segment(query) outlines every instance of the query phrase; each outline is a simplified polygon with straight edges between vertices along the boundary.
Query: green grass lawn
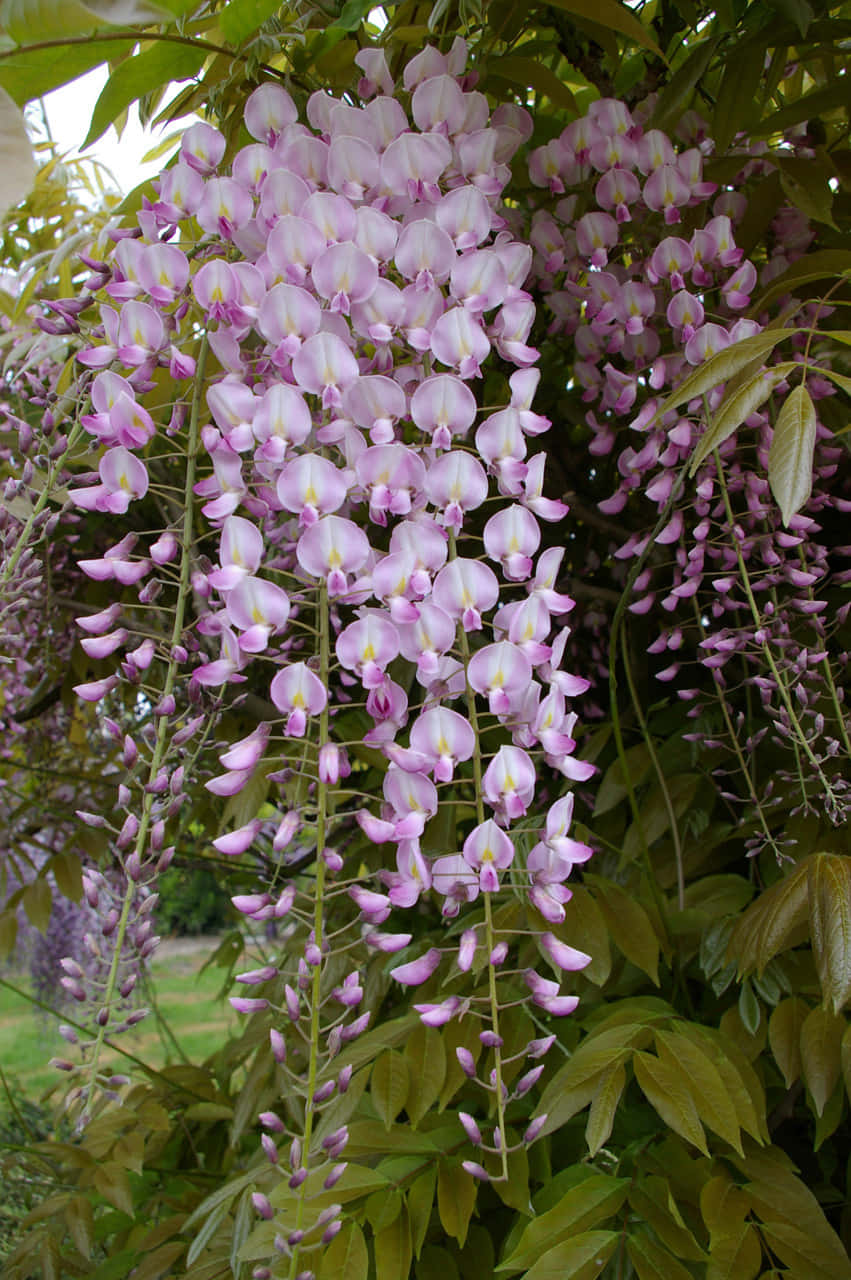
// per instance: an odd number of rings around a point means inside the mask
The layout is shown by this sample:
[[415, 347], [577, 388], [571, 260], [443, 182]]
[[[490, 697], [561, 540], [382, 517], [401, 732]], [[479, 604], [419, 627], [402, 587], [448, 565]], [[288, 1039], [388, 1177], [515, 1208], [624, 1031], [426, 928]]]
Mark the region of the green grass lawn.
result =
[[[237, 1025], [237, 1017], [224, 997], [218, 998], [223, 976], [222, 969], [213, 966], [200, 972], [209, 953], [203, 951], [169, 956], [157, 953], [150, 968], [150, 980], [160, 1013], [189, 1058], [197, 1061], [212, 1053], [229, 1030]], [[63, 1018], [36, 1011], [29, 1002], [0, 984], [0, 1065], [9, 1085], [34, 1101], [63, 1077], [47, 1064], [51, 1057], [74, 1057], [74, 1051], [59, 1036], [58, 1027]], [[173, 1048], [158, 1029], [157, 1021], [152, 1015], [120, 1038], [125, 1049], [157, 1067], [179, 1059]], [[23, 989], [28, 985], [26, 977], [0, 970], [0, 975]], [[104, 1062], [114, 1063], [116, 1070], [122, 1069], [118, 1053], [104, 1055]], [[76, 1009], [68, 1008], [65, 1013], [73, 1019]], [[140, 1004], [148, 1004], [150, 999], [142, 998]]]

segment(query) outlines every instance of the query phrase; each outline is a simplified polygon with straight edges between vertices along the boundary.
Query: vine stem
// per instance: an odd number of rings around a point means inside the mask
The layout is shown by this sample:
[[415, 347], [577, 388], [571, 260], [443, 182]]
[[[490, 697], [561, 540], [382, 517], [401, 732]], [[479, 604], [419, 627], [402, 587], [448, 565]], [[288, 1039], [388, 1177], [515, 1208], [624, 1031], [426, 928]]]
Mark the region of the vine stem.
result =
[[[201, 396], [209, 340], [203, 335], [195, 373], [187, 449], [179, 589], [172, 629], [168, 663], [162, 694], [164, 698], [172, 693], [176, 682], [178, 663], [174, 654], [182, 636], [187, 602], [190, 590], [193, 519], [193, 493], [200, 436], [199, 423]], [[103, 1008], [108, 1011], [114, 998], [123, 946], [127, 930], [136, 883], [128, 877], [120, 915], [115, 934], [114, 947], [104, 997]], [[165, 757], [168, 739], [168, 716], [159, 719], [156, 738], [148, 773], [148, 784], [153, 784]], [[145, 789], [139, 828], [134, 843], [134, 854], [141, 860], [148, 834], [154, 797], [150, 786]], [[89, 1086], [85, 1101], [84, 1119], [87, 1115], [106, 1033], [105, 1025], [99, 1026], [94, 1040], [89, 1071]]]
[[[477, 824], [482, 824], [485, 820], [482, 786], [482, 761], [475, 693], [467, 678], [470, 655], [469, 639], [463, 625], [459, 623], [458, 632], [465, 673], [465, 693], [468, 716], [474, 737], [473, 770]], [[486, 943], [488, 959], [489, 997], [491, 1023], [494, 1036], [499, 1037], [499, 1007], [497, 995], [495, 966], [490, 960], [495, 944], [491, 898], [490, 892], [483, 892], [485, 915]], [[501, 1156], [502, 1180], [508, 1181], [505, 1118], [505, 1105], [502, 1075], [502, 1056], [498, 1042], [494, 1047], [495, 1083], [498, 1122], [501, 1140]], [[449, 549], [450, 559], [456, 559], [457, 552], [454, 531], [449, 532]]]
[[624, 628], [621, 633], [622, 660], [631, 698], [656, 775], [667, 813], [673, 839], [677, 879], [677, 893], [678, 907], [681, 912], [685, 909], [685, 881], [683, 851], [673, 803], [649, 727], [643, 713], [634, 680], [628, 646], [627, 633]]
[[[307, 1093], [302, 1144], [302, 1160], [308, 1162], [315, 1117], [314, 1097], [318, 1071], [321, 1004], [321, 984], [322, 970], [321, 951], [323, 935], [324, 909], [326, 827], [328, 816], [328, 786], [320, 777], [316, 784], [316, 871], [313, 924], [314, 942], [320, 949], [320, 960], [313, 969], [311, 992], [311, 1012]], [[319, 593], [319, 678], [327, 690], [330, 664], [330, 643], [327, 586], [323, 581]], [[318, 751], [329, 742], [329, 709], [327, 701], [319, 716]], [[303, 1229], [306, 1200], [306, 1182], [301, 1184], [296, 1212], [296, 1230]], [[300, 1249], [296, 1244], [290, 1257], [290, 1280], [294, 1280], [298, 1272]]]
[[76, 422], [69, 434], [65, 450], [49, 469], [47, 480], [22, 529], [14, 549], [3, 567], [1, 582], [3, 586], [9, 582], [29, 541], [34, 524], [46, 507], [50, 499], [54, 479], [60, 472], [71, 452], [82, 434], [82, 427]]

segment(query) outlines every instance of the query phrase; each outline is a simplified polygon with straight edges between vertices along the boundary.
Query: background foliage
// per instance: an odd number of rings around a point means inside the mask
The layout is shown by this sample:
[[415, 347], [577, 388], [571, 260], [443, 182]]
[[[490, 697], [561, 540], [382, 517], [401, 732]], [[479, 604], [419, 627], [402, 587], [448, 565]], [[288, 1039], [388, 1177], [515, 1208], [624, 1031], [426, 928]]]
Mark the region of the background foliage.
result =
[[[627, 538], [658, 533], [659, 509], [638, 488], [621, 514], [598, 510], [619, 484], [618, 456], [632, 438], [623, 418], [612, 453], [594, 453], [572, 334], [551, 320], [542, 284], [536, 337], [544, 376], [535, 408], [552, 419], [550, 489], [568, 496], [566, 587], [578, 600], [571, 641], [577, 671], [596, 670], [580, 751], [599, 771], [580, 791], [578, 835], [598, 850], [588, 871], [577, 870], [561, 936], [593, 957], [574, 983], [580, 1010], [563, 1024], [538, 1090], [546, 1138], [512, 1158], [508, 1183], [476, 1186], [459, 1167], [465, 1145], [453, 1111], [473, 1104], [454, 1049], [480, 1050], [461, 1022], [428, 1029], [410, 1009], [414, 996], [391, 987], [383, 959], [369, 970], [366, 1001], [377, 1017], [354, 1049], [356, 1077], [327, 1125], [348, 1123], [357, 1177], [346, 1189], [348, 1222], [321, 1259], [322, 1278], [488, 1277], [748, 1280], [782, 1276], [832, 1280], [851, 1275], [848, 1199], [851, 1072], [851, 888], [844, 809], [830, 811], [820, 780], [800, 764], [806, 731], [777, 734], [778, 714], [741, 680], [723, 690], [699, 660], [702, 619], [690, 620], [680, 661], [700, 693], [701, 717], [655, 678], [666, 659], [647, 652], [670, 623], [659, 603], [631, 612], [639, 572], [669, 573], [664, 543], [632, 566], [614, 554]], [[851, 7], [810, 1], [618, 4], [618, 0], [387, 5], [381, 31], [361, 0], [286, 7], [260, 0], [216, 4], [2, 0], [0, 85], [19, 107], [104, 61], [111, 75], [92, 113], [89, 142], [137, 102], [144, 120], [171, 121], [192, 110], [207, 113], [235, 149], [246, 99], [259, 80], [282, 77], [301, 106], [316, 87], [343, 93], [357, 78], [356, 51], [379, 38], [395, 73], [425, 44], [467, 35], [488, 98], [525, 104], [536, 122], [530, 149], [547, 143], [600, 96], [650, 105], [653, 124], [671, 131], [694, 109], [716, 142], [705, 176], [728, 186], [759, 151], [771, 164], [752, 163], [736, 241], [762, 269], [773, 257], [779, 208], [796, 208], [813, 234], [804, 253], [759, 282], [748, 315], [780, 314], [794, 289], [795, 313], [829, 295], [829, 309], [816, 313], [813, 356], [832, 394], [818, 401], [820, 420], [839, 447], [829, 490], [847, 496], [848, 289], [851, 170], [848, 71]], [[131, 1061], [132, 1085], [80, 1132], [7, 1138], [5, 1165], [50, 1188], [32, 1209], [4, 1272], [10, 1276], [246, 1277], [267, 1247], [250, 1201], [266, 1177], [252, 1130], [256, 1112], [279, 1105], [280, 1085], [263, 1031], [252, 1023], [201, 1059], [156, 1070]], [[71, 690], [94, 673], [76, 640], [73, 618], [104, 603], [98, 587], [75, 572], [67, 544], [80, 538], [102, 546], [109, 533], [95, 521], [43, 547], [47, 587], [26, 605], [37, 619], [36, 640], [20, 624], [21, 600], [9, 604], [3, 698], [5, 910], [0, 915], [0, 945], [12, 952], [19, 921], [46, 932], [62, 898], [81, 901], [80, 865], [107, 865], [107, 835], [74, 819], [76, 809], [97, 811], [120, 752]], [[59, 157], [48, 157], [26, 202], [6, 218], [2, 263], [16, 277], [1, 291], [8, 412], [35, 423], [43, 344], [33, 363], [32, 309], [70, 295], [83, 273], [74, 255], [108, 214], [78, 203]], [[819, 689], [810, 709], [836, 723], [831, 779], [851, 782], [842, 695], [848, 638], [842, 507], [827, 508], [819, 535], [827, 563], [828, 638], [811, 635], [805, 614], [792, 624], [798, 648], [829, 651], [834, 694]], [[208, 840], [242, 818], [201, 788], [194, 792], [185, 849], [235, 894], [252, 888], [245, 872], [210, 849]], [[74, 397], [73, 339], [59, 333], [49, 353], [59, 401]], [[519, 209], [556, 207], [518, 159], [509, 193]], [[224, 718], [224, 739], [246, 734], [263, 714], [256, 692]], [[226, 985], [256, 940], [229, 933], [216, 956]], [[766, 469], [743, 432], [731, 437], [724, 465]], [[522, 1004], [508, 1017], [503, 1035], [519, 1049], [534, 1031]], [[139, 187], [116, 212], [127, 220], [152, 192]], [[6, 498], [13, 518], [26, 521], [34, 496]], [[705, 382], [705, 392], [743, 371], [727, 363]], [[19, 465], [10, 432], [3, 467], [13, 478]], [[798, 507], [774, 467], [777, 501]], [[173, 80], [186, 85], [166, 109], [162, 97]], [[381, 787], [373, 761], [362, 788]], [[65, 495], [52, 490], [45, 501], [59, 511]]]

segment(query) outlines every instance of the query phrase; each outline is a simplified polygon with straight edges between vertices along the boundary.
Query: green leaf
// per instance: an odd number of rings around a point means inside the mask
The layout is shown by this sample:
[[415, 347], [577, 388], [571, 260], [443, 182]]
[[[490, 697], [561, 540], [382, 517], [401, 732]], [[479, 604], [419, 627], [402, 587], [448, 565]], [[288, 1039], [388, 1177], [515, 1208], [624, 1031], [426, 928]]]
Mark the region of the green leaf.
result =
[[665, 130], [673, 128], [684, 111], [689, 105], [694, 93], [695, 88], [705, 72], [720, 42], [720, 38], [716, 36], [710, 39], [698, 42], [689, 52], [686, 58], [677, 68], [662, 89], [654, 113], [653, 126]]
[[35, 36], [43, 41], [83, 35], [93, 31], [100, 25], [99, 20], [89, 8], [76, 0], [3, 0], [0, 4], [0, 28], [17, 43], [25, 44]]
[[768, 1035], [770, 1048], [784, 1079], [787, 1089], [798, 1079], [801, 1073], [801, 1052], [800, 1047], [801, 1029], [811, 1010], [805, 1001], [797, 997], [789, 997], [781, 1002], [772, 1012], [768, 1026]]
[[596, 1093], [600, 1078], [614, 1066], [625, 1061], [634, 1046], [648, 1044], [653, 1037], [650, 1027], [635, 1022], [627, 1022], [588, 1037], [565, 1065], [559, 1069], [544, 1090], [538, 1109], [548, 1117], [542, 1133], [554, 1132], [587, 1105]]
[[716, 1240], [722, 1239], [729, 1233], [736, 1234], [750, 1212], [750, 1202], [747, 1196], [733, 1181], [727, 1171], [709, 1178], [703, 1185], [700, 1192], [700, 1208], [702, 1216], [711, 1237], [710, 1250], [714, 1249]]
[[721, 1236], [712, 1246], [706, 1272], [706, 1280], [754, 1280], [759, 1274], [762, 1262], [762, 1249], [758, 1233], [753, 1226], [743, 1222], [732, 1234]]
[[234, 46], [239, 46], [251, 35], [255, 33], [272, 15], [280, 9], [280, 0], [230, 0], [218, 14], [218, 22], [228, 43]]
[[0, 87], [0, 218], [11, 207], [23, 201], [29, 193], [35, 179], [36, 165], [21, 111], [6, 91]]
[[663, 53], [647, 29], [630, 9], [614, 0], [550, 0], [552, 6], [578, 16], [624, 36], [666, 61]]
[[619, 1232], [596, 1230], [581, 1233], [571, 1239], [563, 1241], [542, 1255], [526, 1274], [523, 1280], [595, 1280], [605, 1266], [617, 1246], [620, 1236]]
[[668, 1179], [657, 1175], [650, 1175], [635, 1183], [629, 1193], [630, 1206], [650, 1226], [664, 1246], [680, 1259], [700, 1262], [706, 1260], [706, 1254], [685, 1222], [673, 1196]]
[[809, 93], [795, 99], [760, 122], [754, 122], [750, 130], [752, 136], [765, 136], [769, 134], [784, 132], [792, 126], [842, 107], [847, 108], [848, 102], [847, 86], [843, 85], [840, 78], [827, 86], [815, 89]]
[[845, 1025], [844, 1019], [821, 1008], [814, 1008], [808, 1015], [801, 1028], [801, 1057], [803, 1078], [812, 1097], [816, 1112], [820, 1116], [838, 1081], [841, 1067], [840, 1048]]
[[410, 1082], [406, 1105], [406, 1110], [411, 1123], [415, 1129], [419, 1122], [439, 1097], [446, 1075], [446, 1053], [442, 1039], [438, 1031], [421, 1023], [412, 1032], [404, 1051], [404, 1055], [408, 1066]]
[[52, 893], [49, 883], [42, 875], [26, 886], [21, 901], [28, 919], [33, 926], [42, 934], [46, 933], [49, 924], [52, 911]]
[[812, 947], [824, 1001], [831, 1005], [834, 1013], [838, 1013], [851, 996], [851, 864], [847, 856], [821, 853], [814, 856], [808, 866], [808, 883]]
[[94, 1171], [93, 1177], [95, 1188], [106, 1201], [122, 1212], [132, 1217], [134, 1213], [134, 1203], [131, 1189], [127, 1174], [121, 1166], [114, 1162], [109, 1161], [97, 1166]]
[[585, 881], [592, 886], [593, 893], [613, 940], [626, 957], [649, 976], [655, 985], [659, 987], [658, 964], [660, 945], [659, 940], [649, 915], [641, 904], [622, 887], [595, 875], [585, 874]]
[[591, 894], [584, 886], [577, 884], [573, 888], [573, 897], [564, 905], [565, 917], [562, 923], [553, 927], [554, 934], [561, 940], [591, 956], [591, 962], [583, 971], [583, 976], [599, 987], [606, 982], [611, 970], [610, 938], [603, 915]]
[[460, 1274], [455, 1260], [449, 1252], [436, 1245], [429, 1245], [422, 1251], [422, 1256], [416, 1268], [416, 1280], [460, 1280]]
[[652, 767], [652, 756], [643, 742], [625, 751], [623, 761], [619, 756], [607, 770], [598, 789], [593, 813], [595, 818], [609, 811], [627, 797], [628, 791], [624, 770], [633, 787], [639, 786], [646, 778]]
[[627, 1247], [630, 1259], [640, 1280], [693, 1280], [691, 1274], [670, 1252], [655, 1241], [648, 1232], [640, 1230], [627, 1236]]
[[572, 92], [557, 75], [542, 63], [532, 58], [518, 55], [510, 55], [491, 59], [487, 62], [487, 74], [502, 78], [525, 91], [529, 87], [546, 96], [556, 105], [566, 108], [578, 116], [581, 112]]
[[558, 1244], [567, 1236], [573, 1237], [597, 1225], [618, 1212], [624, 1201], [629, 1187], [629, 1181], [600, 1174], [592, 1174], [567, 1192], [551, 1209], [536, 1218], [526, 1226], [510, 1255], [496, 1268], [497, 1272], [516, 1272], [532, 1267], [544, 1250]]
[[446, 1234], [457, 1240], [462, 1248], [466, 1239], [468, 1227], [476, 1201], [478, 1183], [459, 1165], [448, 1165], [442, 1162], [439, 1168], [437, 1186], [437, 1199], [439, 1216]]
[[768, 457], [768, 478], [772, 492], [780, 508], [783, 521], [787, 528], [791, 518], [805, 505], [811, 493], [813, 457], [816, 434], [816, 416], [813, 402], [804, 384], [800, 384], [789, 392], [777, 417]]
[[187, 1266], [191, 1266], [201, 1255], [221, 1224], [228, 1215], [230, 1206], [229, 1198], [217, 1205], [208, 1216], [201, 1229], [191, 1243], [186, 1257]]
[[704, 1155], [708, 1155], [705, 1136], [689, 1086], [688, 1074], [684, 1068], [679, 1068], [646, 1052], [636, 1051], [633, 1056], [633, 1063], [636, 1079], [640, 1087], [665, 1124], [700, 1150]]
[[738, 429], [752, 413], [756, 411], [772, 393], [778, 383], [799, 365], [790, 361], [761, 370], [722, 402], [704, 434], [698, 442], [690, 465], [689, 474], [693, 476], [698, 467], [708, 455]]
[[391, 1225], [376, 1234], [374, 1240], [375, 1268], [376, 1280], [398, 1280], [409, 1275], [412, 1261], [412, 1252], [409, 1223], [407, 1211], [404, 1207]]
[[435, 1165], [431, 1165], [413, 1183], [408, 1191], [407, 1202], [413, 1251], [416, 1257], [420, 1257], [428, 1229], [435, 1198], [437, 1171]]
[[371, 1096], [377, 1112], [389, 1131], [394, 1120], [404, 1107], [409, 1091], [409, 1070], [405, 1058], [397, 1052], [387, 1049], [377, 1060], [372, 1070], [370, 1085]]
[[732, 934], [728, 951], [729, 958], [736, 961], [739, 977], [756, 970], [760, 974], [770, 960], [780, 952], [799, 943], [807, 936], [808, 914], [807, 858], [786, 877], [762, 893], [740, 917]]
[[827, 249], [808, 254], [795, 262], [780, 275], [773, 280], [768, 288], [752, 302], [749, 314], [757, 315], [777, 298], [789, 293], [797, 293], [799, 285], [818, 280], [834, 279], [842, 276], [851, 271], [851, 250]]
[[751, 49], [735, 50], [726, 58], [724, 72], [716, 101], [712, 132], [716, 143], [715, 152], [717, 156], [726, 151], [736, 134], [744, 130], [750, 131], [754, 117], [754, 111], [763, 70], [762, 62]]
[[689, 1037], [660, 1029], [655, 1032], [656, 1045], [661, 1061], [666, 1062], [672, 1069], [683, 1068], [687, 1074], [691, 1091], [703, 1123], [742, 1154], [740, 1129], [735, 1109], [730, 1099], [720, 1074], [709, 1056]]
[[349, 1220], [343, 1229], [319, 1255], [321, 1261], [320, 1280], [365, 1280], [370, 1271], [370, 1258], [363, 1232], [356, 1222]]
[[153, 46], [121, 63], [105, 85], [94, 108], [88, 133], [83, 144], [83, 149], [96, 141], [125, 109], [145, 94], [170, 82], [188, 79], [195, 75], [207, 56], [205, 50], [185, 45], [156, 42]]
[[615, 1115], [626, 1083], [626, 1072], [623, 1063], [616, 1063], [600, 1080], [591, 1102], [585, 1135], [590, 1154], [594, 1157], [608, 1140], [611, 1134]]
[[[779, 342], [793, 335], [797, 330], [768, 330], [736, 342], [712, 356], [687, 377], [664, 401], [653, 418], [657, 422], [668, 412], [693, 399], [699, 399], [718, 385], [727, 381], [752, 361], [766, 357]], [[851, 253], [848, 257], [851, 262]]]

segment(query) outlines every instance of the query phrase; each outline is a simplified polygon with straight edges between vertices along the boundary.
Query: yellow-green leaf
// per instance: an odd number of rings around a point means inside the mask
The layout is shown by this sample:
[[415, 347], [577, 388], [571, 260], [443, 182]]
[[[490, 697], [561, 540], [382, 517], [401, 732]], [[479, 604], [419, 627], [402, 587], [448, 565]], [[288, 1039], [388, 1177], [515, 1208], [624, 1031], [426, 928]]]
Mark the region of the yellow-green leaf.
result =
[[720, 1237], [713, 1245], [706, 1273], [706, 1280], [753, 1280], [759, 1274], [762, 1262], [762, 1249], [759, 1237], [754, 1227], [743, 1222], [736, 1231], [728, 1235]]
[[756, 411], [772, 393], [777, 384], [798, 366], [790, 361], [761, 370], [747, 381], [722, 402], [705, 433], [698, 442], [691, 462], [689, 474], [693, 476], [702, 461], [740, 427], [752, 413]]
[[814, 1008], [808, 1015], [801, 1028], [801, 1057], [803, 1078], [810, 1092], [818, 1115], [820, 1116], [838, 1081], [841, 1067], [840, 1048], [846, 1024], [844, 1019], [821, 1008]]
[[716, 101], [712, 134], [716, 142], [715, 155], [724, 153], [736, 134], [751, 125], [763, 68], [761, 61], [751, 49], [734, 50], [726, 59], [724, 72]]
[[544, 1090], [538, 1109], [548, 1117], [542, 1133], [552, 1133], [586, 1106], [596, 1092], [600, 1077], [628, 1057], [633, 1047], [650, 1043], [652, 1032], [649, 1027], [638, 1023], [624, 1023], [601, 1032], [585, 1041], [563, 1067], [559, 1069]]
[[767, 356], [779, 342], [792, 336], [796, 330], [767, 330], [736, 342], [712, 356], [687, 377], [665, 400], [657, 411], [654, 420], [659, 420], [668, 412], [693, 399], [698, 399], [720, 384], [726, 382], [752, 361]]
[[619, 1232], [597, 1230], [581, 1233], [571, 1239], [563, 1241], [542, 1255], [525, 1275], [524, 1280], [596, 1280], [614, 1251], [620, 1238]]
[[122, 62], [107, 82], [95, 105], [88, 133], [83, 144], [84, 148], [98, 139], [121, 113], [132, 103], [145, 94], [171, 81], [185, 80], [195, 75], [207, 55], [205, 50], [188, 45], [157, 42], [153, 46]]
[[700, 1198], [700, 1210], [711, 1238], [710, 1249], [714, 1249], [716, 1239], [722, 1239], [729, 1233], [737, 1233], [740, 1225], [744, 1223], [750, 1209], [750, 1200], [732, 1180], [728, 1174], [724, 1173], [710, 1178], [701, 1189]]
[[407, 1201], [412, 1245], [415, 1256], [419, 1258], [428, 1229], [434, 1203], [437, 1172], [435, 1167], [432, 1163], [412, 1184], [408, 1192]]
[[816, 416], [813, 402], [804, 384], [799, 384], [789, 392], [777, 417], [768, 457], [768, 479], [773, 494], [780, 508], [784, 524], [788, 526], [790, 519], [805, 505], [811, 492], [813, 457], [816, 433]]
[[543, 63], [532, 58], [518, 55], [509, 55], [490, 59], [487, 64], [487, 74], [503, 78], [513, 85], [518, 86], [524, 91], [530, 87], [549, 98], [552, 103], [568, 109], [576, 115], [581, 114], [573, 94], [564, 82]]
[[630, 40], [649, 50], [664, 61], [664, 55], [648, 30], [630, 9], [614, 0], [551, 0], [553, 6], [593, 22], [625, 36]]
[[679, 1070], [649, 1053], [638, 1051], [633, 1054], [633, 1064], [637, 1082], [647, 1098], [666, 1125], [695, 1146], [704, 1154], [708, 1155], [705, 1134], [689, 1086], [686, 1072]]
[[780, 1002], [771, 1014], [768, 1026], [769, 1045], [776, 1062], [782, 1073], [788, 1089], [801, 1074], [801, 1029], [810, 1011], [809, 1005], [798, 997], [790, 997]]
[[743, 976], [755, 970], [761, 974], [768, 962], [780, 952], [801, 942], [807, 936], [808, 910], [807, 859], [786, 877], [762, 893], [740, 918], [732, 934], [727, 955], [736, 961], [739, 975]]
[[371, 1095], [377, 1112], [388, 1131], [405, 1104], [409, 1089], [409, 1072], [406, 1060], [400, 1053], [387, 1049], [377, 1060], [372, 1071], [370, 1086]]
[[626, 1080], [626, 1071], [622, 1062], [618, 1062], [603, 1075], [592, 1098], [585, 1134], [590, 1154], [594, 1157], [610, 1138], [614, 1121], [614, 1117], [624, 1089]]
[[226, 39], [231, 45], [238, 46], [249, 36], [255, 33], [263, 24], [270, 17], [280, 8], [280, 0], [230, 0], [218, 14], [218, 22]]
[[22, 113], [5, 89], [0, 88], [0, 217], [11, 207], [20, 203], [28, 194], [35, 179], [36, 165]]
[[693, 1280], [691, 1274], [669, 1251], [659, 1244], [645, 1230], [629, 1234], [627, 1241], [627, 1247], [630, 1259], [640, 1280]]
[[458, 1241], [463, 1248], [476, 1199], [478, 1184], [460, 1165], [449, 1165], [441, 1163], [438, 1173], [437, 1202], [441, 1223], [446, 1233]]
[[705, 1261], [706, 1255], [691, 1231], [686, 1225], [672, 1194], [668, 1180], [659, 1176], [649, 1176], [636, 1183], [629, 1192], [630, 1206], [653, 1230], [663, 1245], [678, 1258], [689, 1261]]
[[367, 1280], [369, 1261], [367, 1246], [362, 1229], [356, 1222], [349, 1220], [328, 1247], [320, 1251], [318, 1256], [321, 1263], [320, 1280]]
[[666, 1062], [672, 1069], [684, 1068], [689, 1078], [689, 1085], [702, 1122], [741, 1153], [740, 1129], [736, 1112], [720, 1074], [709, 1056], [691, 1039], [686, 1036], [658, 1029], [655, 1034], [657, 1049], [661, 1061]]
[[409, 1088], [406, 1105], [408, 1116], [414, 1128], [439, 1097], [446, 1075], [446, 1053], [442, 1039], [438, 1031], [421, 1023], [411, 1034], [404, 1051], [409, 1073]]
[[527, 1269], [533, 1265], [545, 1249], [551, 1248], [568, 1236], [574, 1237], [617, 1213], [624, 1201], [630, 1181], [599, 1174], [592, 1174], [567, 1191], [553, 1207], [530, 1222], [525, 1228], [510, 1255], [496, 1268], [497, 1272], [511, 1273]]
[[610, 933], [617, 946], [629, 960], [648, 975], [655, 985], [659, 986], [658, 965], [660, 946], [658, 937], [648, 914], [636, 898], [620, 886], [596, 876], [586, 875], [586, 881], [592, 885], [594, 897], [603, 914]]
[[823, 853], [815, 855], [808, 865], [808, 881], [812, 947], [824, 1001], [832, 1006], [834, 1013], [838, 1013], [851, 995], [851, 861], [847, 856]]
[[376, 1280], [397, 1280], [409, 1276], [412, 1259], [412, 1252], [409, 1223], [407, 1211], [404, 1207], [392, 1224], [375, 1235], [374, 1242], [375, 1266]]

